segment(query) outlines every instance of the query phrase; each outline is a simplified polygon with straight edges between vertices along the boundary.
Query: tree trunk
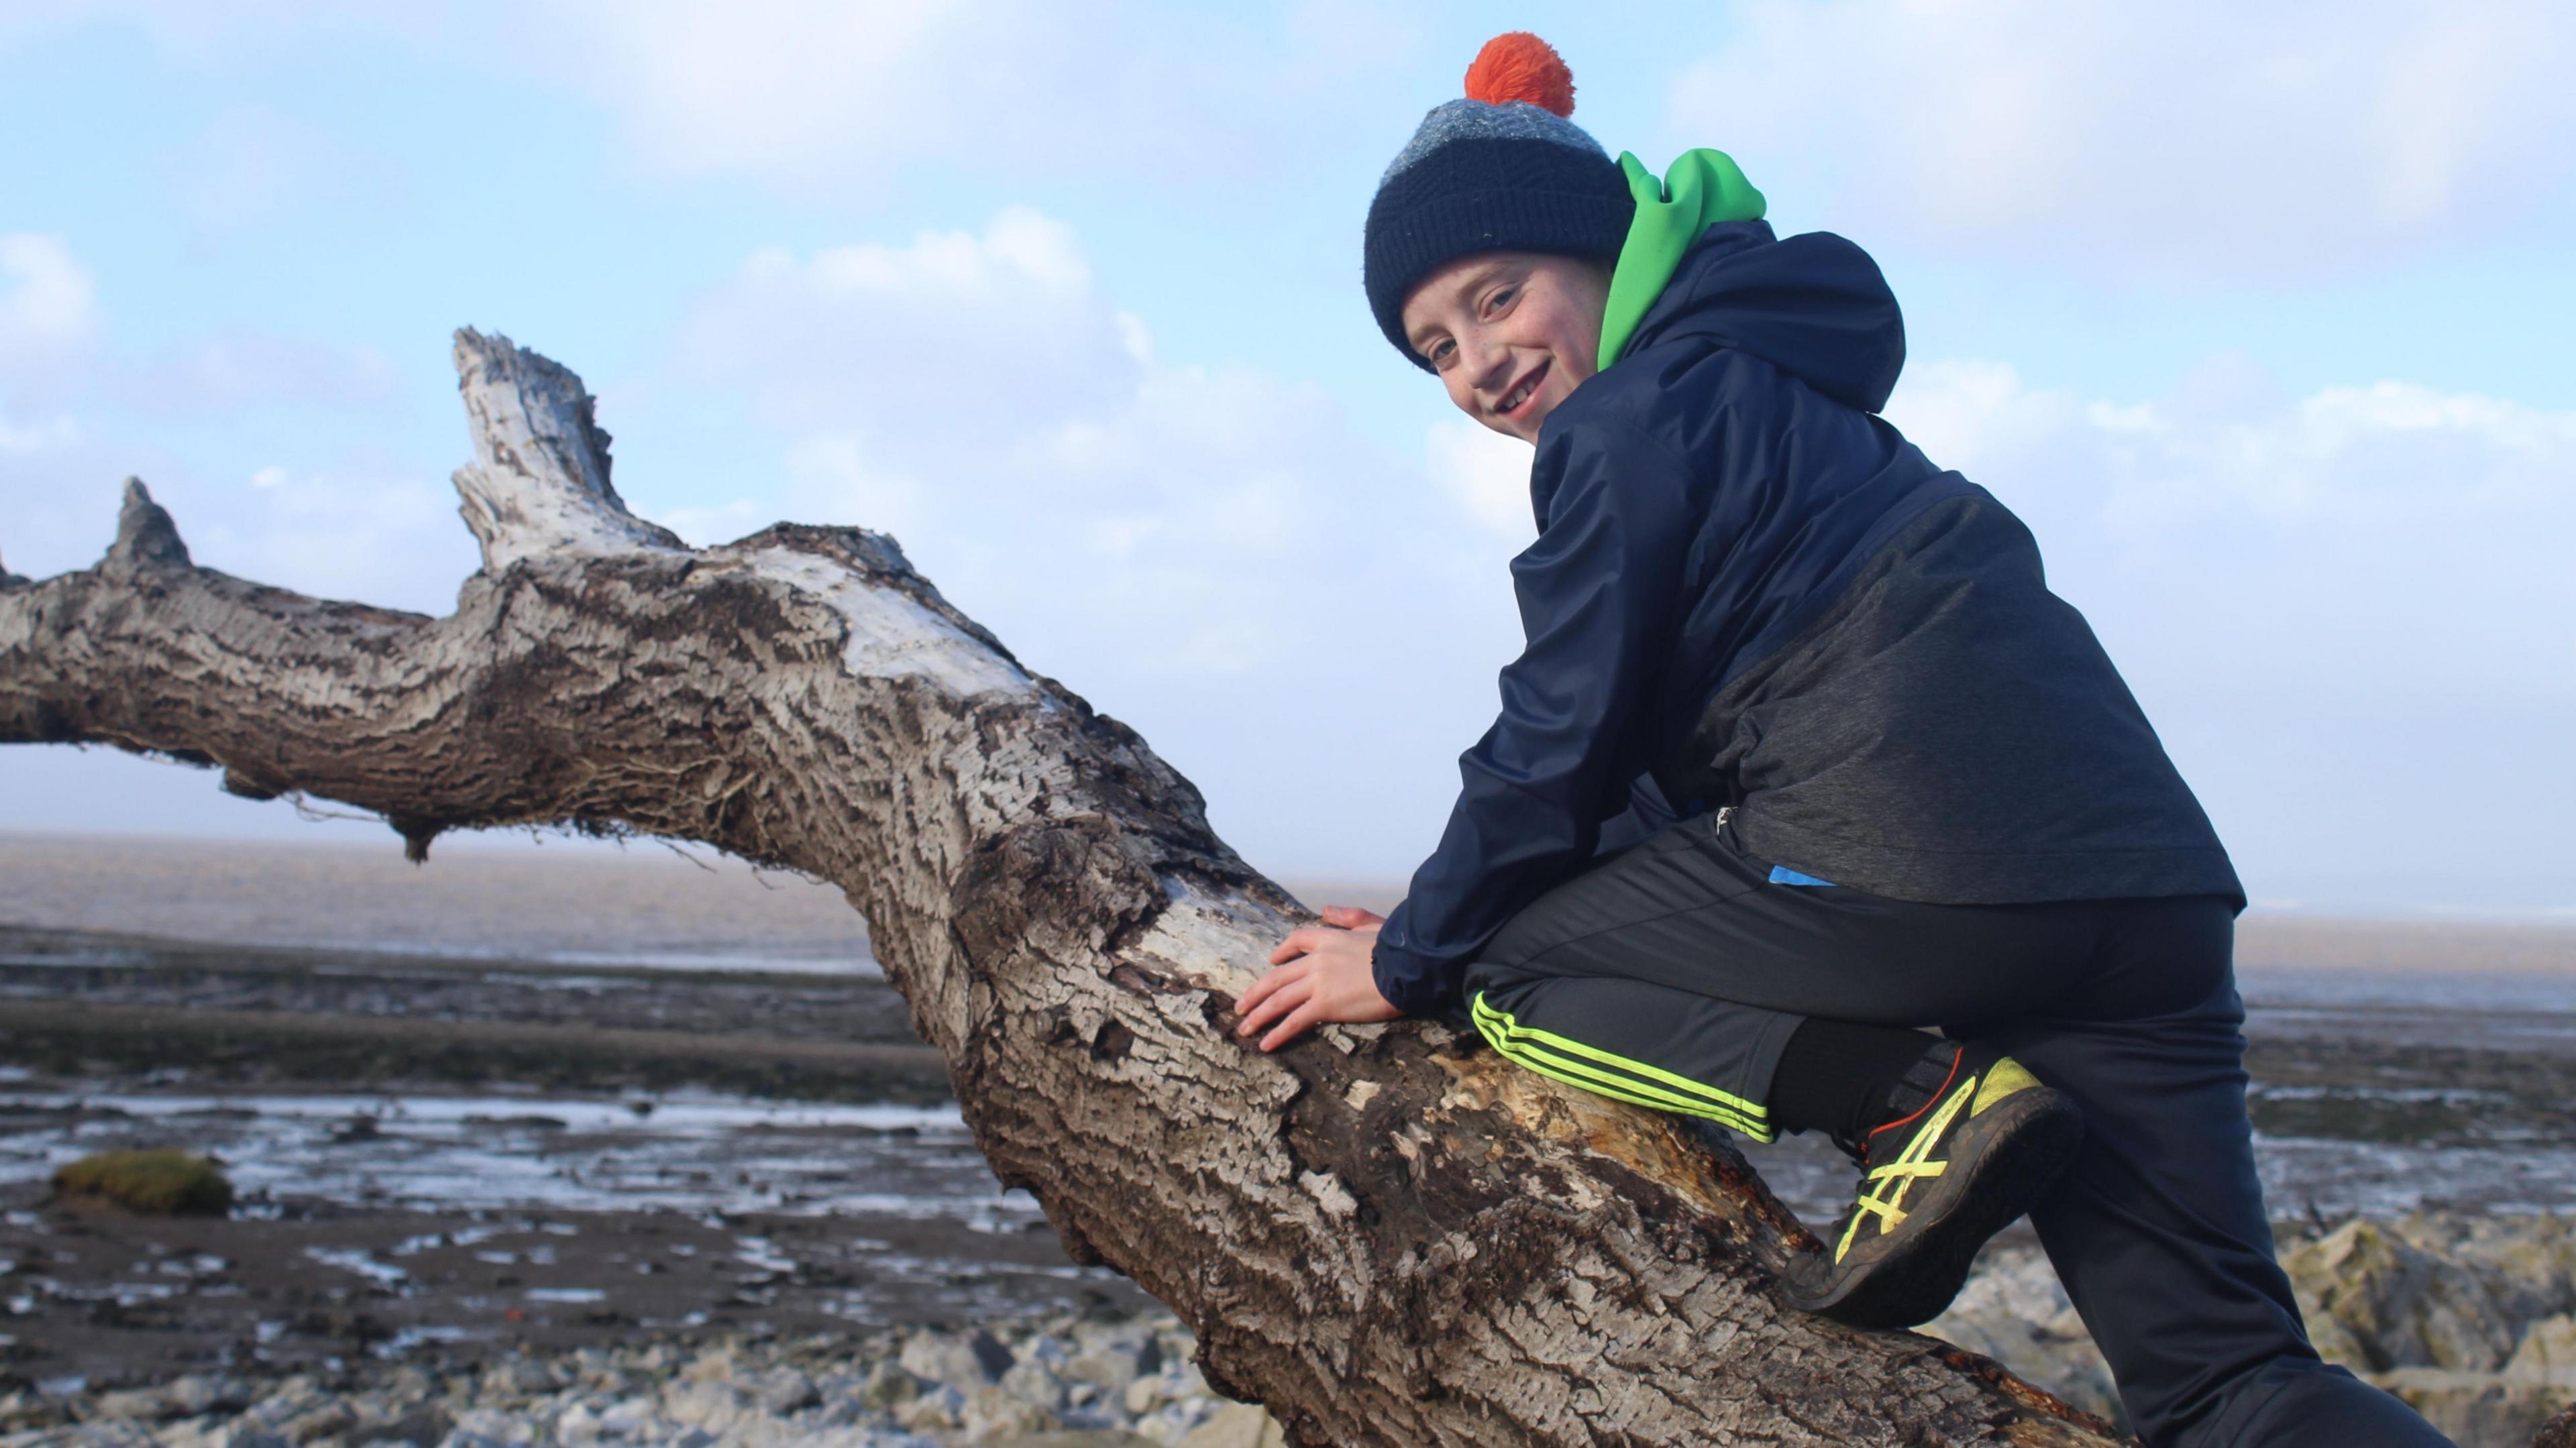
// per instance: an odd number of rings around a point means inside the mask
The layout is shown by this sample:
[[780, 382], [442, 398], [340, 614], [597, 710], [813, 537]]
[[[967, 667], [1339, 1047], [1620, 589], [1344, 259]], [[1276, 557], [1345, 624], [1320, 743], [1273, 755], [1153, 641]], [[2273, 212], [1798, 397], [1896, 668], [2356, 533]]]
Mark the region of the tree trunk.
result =
[[0, 742], [95, 741], [219, 768], [235, 793], [319, 795], [383, 814], [418, 861], [441, 830], [527, 824], [687, 838], [837, 883], [860, 912], [999, 1178], [1034, 1192], [1072, 1255], [1126, 1272], [1191, 1324], [1211, 1384], [1268, 1406], [1298, 1444], [2104, 1444], [2112, 1434], [1977, 1357], [1911, 1334], [1856, 1332], [1785, 1309], [1772, 1294], [1781, 1264], [1815, 1244], [1733, 1151], [1707, 1148], [1663, 1118], [1542, 1080], [1438, 1023], [1328, 1028], [1272, 1057], [1227, 1034], [1230, 1001], [1304, 909], [1212, 835], [1198, 793], [1127, 728], [1018, 662], [911, 568], [892, 539], [863, 530], [785, 525], [704, 551], [628, 514], [610, 483], [608, 445], [577, 377], [504, 339], [464, 331], [455, 349], [477, 460], [454, 476], [484, 560], [445, 619], [305, 598], [193, 566], [169, 516], [129, 482], [114, 546], [94, 569], [35, 582], [0, 574]]

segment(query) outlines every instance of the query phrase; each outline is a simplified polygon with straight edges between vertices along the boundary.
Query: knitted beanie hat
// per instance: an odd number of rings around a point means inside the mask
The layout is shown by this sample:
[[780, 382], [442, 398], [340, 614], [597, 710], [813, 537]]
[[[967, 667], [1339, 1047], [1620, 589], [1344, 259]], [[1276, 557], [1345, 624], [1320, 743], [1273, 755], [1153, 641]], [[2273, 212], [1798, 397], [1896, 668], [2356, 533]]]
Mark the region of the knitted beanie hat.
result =
[[1465, 75], [1466, 97], [1434, 107], [1384, 175], [1370, 206], [1364, 237], [1364, 286], [1374, 316], [1389, 341], [1418, 366], [1430, 367], [1406, 341], [1400, 313], [1409, 291], [1432, 271], [1463, 254], [1500, 249], [1550, 252], [1611, 260], [1619, 255], [1637, 205], [1620, 167], [1589, 134], [1569, 121], [1575, 94], [1569, 70], [1553, 48], [1532, 33], [1514, 31], [1486, 43]]

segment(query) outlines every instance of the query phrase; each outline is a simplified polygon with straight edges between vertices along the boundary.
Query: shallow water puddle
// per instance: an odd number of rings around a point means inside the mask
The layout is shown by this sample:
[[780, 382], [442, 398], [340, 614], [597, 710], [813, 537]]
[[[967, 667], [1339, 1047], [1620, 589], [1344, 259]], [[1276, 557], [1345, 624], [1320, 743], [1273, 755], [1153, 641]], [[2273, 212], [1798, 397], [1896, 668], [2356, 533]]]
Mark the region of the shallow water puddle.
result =
[[771, 1212], [951, 1219], [985, 1231], [1017, 1231], [1040, 1216], [1033, 1198], [998, 1189], [954, 1108], [794, 1103], [709, 1095], [624, 1099], [506, 1095], [213, 1094], [108, 1091], [0, 1093], [0, 1183], [43, 1181], [60, 1165], [94, 1151], [176, 1145], [215, 1154], [246, 1198], [293, 1196], [437, 1209], [669, 1210], [693, 1213]]

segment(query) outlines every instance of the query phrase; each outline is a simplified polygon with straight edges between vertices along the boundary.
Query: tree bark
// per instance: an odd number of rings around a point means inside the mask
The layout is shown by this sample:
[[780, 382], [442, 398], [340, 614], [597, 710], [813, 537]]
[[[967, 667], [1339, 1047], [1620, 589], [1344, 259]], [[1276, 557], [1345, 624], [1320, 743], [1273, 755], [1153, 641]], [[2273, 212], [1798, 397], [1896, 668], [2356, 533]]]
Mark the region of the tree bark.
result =
[[860, 912], [999, 1178], [1034, 1193], [1072, 1254], [1126, 1272], [1192, 1325], [1211, 1384], [1268, 1406], [1298, 1444], [2106, 1444], [2114, 1435], [1980, 1358], [1914, 1335], [1857, 1333], [1783, 1308], [1772, 1291], [1780, 1266], [1815, 1244], [1732, 1150], [1707, 1147], [1665, 1119], [1526, 1074], [1437, 1022], [1327, 1029], [1272, 1057], [1229, 1036], [1230, 1004], [1277, 938], [1308, 915], [1210, 832], [1199, 794], [1126, 727], [1021, 666], [872, 531], [787, 525], [702, 551], [628, 514], [610, 483], [609, 446], [577, 377], [504, 339], [463, 331], [454, 349], [477, 460], [454, 476], [484, 560], [443, 619], [307, 598], [194, 566], [168, 515], [130, 481], [113, 547], [95, 568], [39, 581], [0, 576], [0, 742], [99, 742], [217, 768], [235, 793], [320, 795], [384, 815], [417, 861], [445, 829], [539, 824], [690, 839], [837, 883]]

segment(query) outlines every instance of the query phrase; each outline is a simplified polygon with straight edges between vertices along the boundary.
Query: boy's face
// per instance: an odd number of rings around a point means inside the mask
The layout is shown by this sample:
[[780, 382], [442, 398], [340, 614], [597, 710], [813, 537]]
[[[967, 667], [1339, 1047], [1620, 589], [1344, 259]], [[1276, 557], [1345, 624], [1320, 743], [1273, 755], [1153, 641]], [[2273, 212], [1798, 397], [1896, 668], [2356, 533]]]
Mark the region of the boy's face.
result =
[[1498, 251], [1461, 257], [1431, 274], [1408, 296], [1401, 314], [1408, 342], [1432, 365], [1455, 405], [1493, 430], [1534, 443], [1547, 416], [1583, 381], [1594, 373], [1610, 278], [1609, 268], [1598, 262], [1556, 254]]

